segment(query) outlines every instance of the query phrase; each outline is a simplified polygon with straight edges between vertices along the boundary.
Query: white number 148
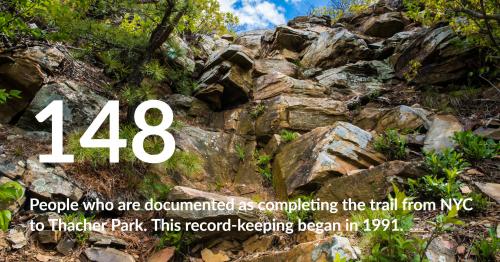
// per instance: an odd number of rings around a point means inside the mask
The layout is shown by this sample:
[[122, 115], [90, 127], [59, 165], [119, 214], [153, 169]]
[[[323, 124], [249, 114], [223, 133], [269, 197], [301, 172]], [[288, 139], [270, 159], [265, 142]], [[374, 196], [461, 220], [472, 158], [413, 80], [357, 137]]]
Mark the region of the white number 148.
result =
[[[175, 150], [175, 142], [173, 137], [167, 130], [173, 122], [173, 113], [169, 105], [164, 102], [157, 100], [150, 100], [142, 103], [138, 106], [134, 114], [134, 120], [137, 126], [141, 131], [136, 134], [132, 142], [132, 149], [137, 158], [146, 163], [160, 163], [169, 159], [173, 154]], [[104, 107], [85, 132], [80, 139], [80, 146], [88, 148], [109, 148], [109, 157], [110, 163], [119, 163], [119, 149], [127, 146], [127, 140], [119, 138], [119, 101], [111, 100]], [[40, 155], [40, 162], [45, 163], [74, 163], [74, 156], [63, 153], [63, 100], [55, 100], [35, 116], [40, 123], [52, 117], [52, 151], [50, 155]], [[162, 138], [164, 147], [161, 153], [152, 155], [148, 153], [144, 150], [144, 140], [150, 136], [158, 136]], [[156, 109], [160, 111], [162, 115], [162, 120], [160, 124], [155, 126], [149, 125], [146, 121], [146, 112], [151, 109]], [[93, 139], [94, 136], [109, 117], [109, 139]]]

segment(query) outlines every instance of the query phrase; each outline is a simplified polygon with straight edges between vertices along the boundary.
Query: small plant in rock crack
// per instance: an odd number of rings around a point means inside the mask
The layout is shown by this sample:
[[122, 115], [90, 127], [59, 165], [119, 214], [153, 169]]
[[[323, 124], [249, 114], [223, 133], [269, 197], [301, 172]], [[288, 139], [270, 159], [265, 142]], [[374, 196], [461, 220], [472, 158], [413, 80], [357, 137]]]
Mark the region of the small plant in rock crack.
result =
[[497, 235], [494, 229], [490, 228], [488, 231], [488, 237], [479, 240], [473, 243], [472, 252], [474, 254], [476, 261], [481, 262], [495, 261], [497, 255], [500, 250], [500, 240]]
[[244, 161], [244, 160], [246, 156], [245, 148], [239, 144], [238, 144], [235, 146], [235, 150], [240, 161]]
[[250, 116], [254, 119], [256, 119], [263, 114], [266, 108], [267, 107], [263, 104], [257, 104], [250, 112]]
[[[286, 216], [288, 221], [292, 222], [296, 226], [300, 221], [304, 222], [308, 222], [313, 220], [313, 211], [309, 210], [299, 209], [301, 210], [285, 210], [284, 212]], [[291, 200], [287, 201], [290, 202], [299, 202], [299, 201], [303, 203], [311, 202], [313, 200], [313, 196], [311, 195], [300, 195]]]
[[138, 189], [140, 194], [144, 197], [148, 199], [152, 199], [155, 201], [165, 201], [168, 195], [174, 186], [161, 182], [161, 178], [154, 174], [147, 174], [143, 179], [139, 185]]
[[190, 152], [186, 151], [176, 150], [170, 159], [163, 163], [163, 165], [169, 174], [176, 173], [186, 177], [191, 177], [197, 175], [201, 173], [203, 169], [203, 160], [197, 154]]
[[470, 130], [465, 132], [458, 132], [454, 134], [453, 140], [457, 143], [458, 147], [458, 151], [462, 152], [466, 158], [472, 161], [477, 161], [492, 158], [500, 153], [500, 144], [491, 139], [485, 139], [472, 133]]
[[461, 171], [471, 165], [463, 158], [463, 154], [447, 148], [440, 152], [433, 152], [435, 151], [425, 153], [425, 165], [431, 174], [440, 176], [444, 174], [444, 170], [449, 169], [455, 169]]
[[[23, 187], [19, 183], [12, 181], [0, 185], [0, 202], [3, 206], [7, 206], [23, 197], [24, 191]], [[6, 209], [7, 210], [0, 210], [0, 230], [7, 231], [10, 222], [12, 217], [11, 211]]]
[[257, 168], [257, 170], [262, 177], [264, 178], [264, 182], [268, 185], [272, 183], [272, 174], [271, 165], [272, 157], [268, 155], [264, 154], [260, 154], [257, 150], [255, 156]]
[[293, 141], [297, 139], [300, 135], [299, 133], [287, 130], [283, 130], [280, 132], [280, 136], [283, 142], [288, 143]]
[[172, 246], [176, 248], [176, 250], [180, 250], [183, 249], [188, 246], [192, 243], [194, 239], [194, 235], [192, 233], [183, 231], [164, 231], [163, 235], [160, 238], [160, 240], [157, 246], [157, 249], [161, 249], [167, 247]]
[[397, 131], [393, 129], [387, 130], [380, 136], [375, 139], [374, 146], [375, 150], [387, 156], [390, 160], [405, 159], [407, 156], [407, 145], [405, 140]]
[[6, 89], [0, 89], [0, 105], [6, 103], [8, 99], [17, 98], [21, 98], [20, 93], [21, 95], [21, 91], [15, 90], [11, 90], [7, 91]]
[[[86, 222], [91, 224], [94, 217], [94, 216], [90, 217], [86, 217], [83, 212], [74, 212], [76, 213], [69, 214], [65, 214], [62, 218], [63, 222], [68, 223], [78, 223], [82, 224]], [[80, 245], [83, 245], [88, 239], [90, 235], [91, 231], [87, 230], [82, 230], [84, 231], [79, 231], [67, 232], [69, 233], [73, 236]]]
[[403, 74], [403, 76], [407, 82], [411, 82], [413, 80], [418, 76], [420, 69], [422, 66], [421, 62], [416, 60], [412, 60], [410, 61], [408, 67], [409, 65], [408, 71]]

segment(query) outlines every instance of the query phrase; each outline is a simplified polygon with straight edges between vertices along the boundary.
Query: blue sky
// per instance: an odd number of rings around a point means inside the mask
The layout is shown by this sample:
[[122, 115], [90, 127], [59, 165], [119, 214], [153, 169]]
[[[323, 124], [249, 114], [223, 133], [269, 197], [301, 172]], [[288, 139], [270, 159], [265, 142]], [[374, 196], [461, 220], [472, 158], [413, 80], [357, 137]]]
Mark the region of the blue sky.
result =
[[253, 29], [259, 29], [272, 27], [281, 24], [285, 24], [290, 19], [296, 16], [307, 14], [312, 8], [320, 6], [324, 6], [328, 4], [330, 0], [219, 0], [222, 11], [231, 12], [238, 16], [240, 21], [241, 27], [246, 30]]

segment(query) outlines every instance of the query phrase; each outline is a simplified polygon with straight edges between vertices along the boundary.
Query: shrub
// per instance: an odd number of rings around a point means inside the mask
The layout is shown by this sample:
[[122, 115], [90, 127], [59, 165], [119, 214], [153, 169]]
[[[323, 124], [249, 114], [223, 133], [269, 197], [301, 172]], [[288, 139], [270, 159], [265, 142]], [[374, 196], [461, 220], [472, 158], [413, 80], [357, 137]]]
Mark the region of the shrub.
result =
[[[24, 189], [19, 183], [12, 181], [0, 185], [0, 204], [1, 204], [6, 206], [16, 201], [22, 197], [24, 193]], [[7, 231], [12, 215], [10, 210], [0, 210], [0, 230]]]
[[[441, 214], [435, 217], [434, 221], [430, 222], [434, 227], [429, 238], [425, 239], [412, 235], [410, 231], [414, 223], [413, 210], [403, 209], [403, 200], [412, 198], [407, 197], [405, 193], [394, 186], [394, 197], [389, 194], [389, 200], [394, 201], [397, 205], [395, 210], [374, 210], [368, 209], [353, 216], [353, 221], [357, 222], [362, 228], [363, 242], [368, 243], [371, 247], [370, 254], [363, 261], [423, 261], [425, 258], [425, 253], [430, 243], [437, 237], [447, 231], [451, 230], [454, 225], [460, 225], [464, 223], [457, 219], [458, 211], [456, 206], [446, 214]], [[397, 221], [397, 229], [391, 224], [392, 228], [387, 229], [382, 226], [375, 228], [366, 228], [366, 221], [371, 221], [374, 219], [387, 219], [390, 221]]]
[[[308, 222], [313, 220], [313, 212], [310, 210], [298, 209], [300, 210], [286, 210], [284, 211], [288, 221], [289, 221], [296, 225], [300, 221], [304, 222]], [[306, 202], [310, 202], [314, 199], [312, 195], [305, 196], [307, 195], [302, 195], [288, 201], [291, 202], [297, 202], [301, 201], [302, 203]]]
[[165, 201], [168, 195], [173, 187], [167, 184], [164, 184], [158, 176], [151, 174], [145, 176], [139, 186], [139, 191], [141, 195], [148, 199], [152, 199], [156, 201]]
[[167, 76], [166, 73], [167, 73], [166, 69], [162, 66], [158, 60], [153, 60], [147, 64], [143, 66], [143, 73], [147, 76], [156, 81], [161, 81], [165, 80]]
[[194, 238], [193, 234], [189, 232], [181, 231], [165, 231], [161, 237], [159, 243], [157, 247], [157, 249], [161, 249], [166, 247], [173, 246], [178, 250], [184, 249], [184, 248], [188, 246], [193, 242]]
[[[80, 223], [82, 224], [86, 222], [91, 224], [94, 217], [94, 216], [90, 217], [86, 217], [83, 212], [74, 212], [76, 213], [69, 214], [65, 214], [62, 219], [65, 223]], [[67, 232], [74, 236], [77, 242], [81, 245], [85, 244], [89, 237], [91, 232], [90, 230], [86, 230], [82, 231], [77, 231]]]
[[410, 192], [412, 192], [412, 195], [425, 199], [438, 200], [442, 198], [445, 199], [453, 199], [451, 198], [459, 199], [463, 198], [460, 190], [461, 184], [457, 179], [459, 173], [457, 169], [445, 169], [444, 172], [446, 176], [443, 178], [439, 178], [433, 175], [428, 175], [418, 179], [417, 180], [409, 179]]
[[179, 69], [175, 69], [169, 68], [167, 71], [167, 75], [169, 80], [170, 80], [172, 85], [176, 91], [178, 93], [189, 96], [199, 88], [198, 83], [194, 80], [192, 79], [191, 75], [188, 71], [188, 70]]
[[259, 154], [259, 152], [256, 152], [256, 159], [257, 169], [260, 175], [264, 178], [264, 182], [267, 184], [271, 184], [272, 182], [272, 174], [271, 165], [272, 157], [268, 155], [264, 154]]
[[238, 143], [235, 147], [236, 152], [240, 161], [243, 161], [245, 159], [246, 155], [245, 148], [239, 144]]
[[0, 105], [6, 103], [8, 99], [17, 98], [21, 98], [20, 93], [21, 95], [21, 92], [17, 90], [11, 90], [7, 91], [6, 89], [0, 89]]
[[474, 192], [470, 193], [467, 197], [472, 199], [471, 205], [472, 209], [471, 211], [466, 211], [466, 213], [471, 213], [473, 214], [485, 212], [491, 204], [488, 198], [483, 196], [482, 194]]
[[433, 151], [425, 153], [425, 165], [433, 175], [444, 175], [444, 169], [455, 169], [461, 171], [470, 165], [463, 158], [463, 154], [447, 148], [441, 152], [437, 153]]
[[176, 173], [186, 177], [191, 177], [201, 173], [203, 169], [203, 162], [201, 158], [197, 155], [193, 153], [185, 151], [176, 150], [172, 157], [163, 164], [166, 169], [168, 173]]
[[145, 84], [143, 84], [139, 87], [127, 86], [120, 95], [122, 100], [126, 102], [127, 102], [127, 104], [131, 105], [147, 100], [156, 99], [157, 95], [154, 89], [151, 85]]
[[456, 132], [453, 138], [458, 146], [458, 150], [464, 154], [467, 159], [474, 161], [491, 158], [499, 154], [500, 150], [500, 144], [490, 139], [487, 140], [474, 134], [470, 130], [465, 132]]
[[406, 148], [407, 150], [407, 145], [405, 139], [401, 136], [399, 134], [396, 130], [390, 129], [380, 136], [375, 139], [374, 145], [374, 149], [385, 155], [391, 160], [401, 159], [405, 159], [407, 155]]
[[254, 119], [256, 119], [263, 114], [266, 108], [264, 104], [257, 104], [250, 112], [250, 116]]
[[496, 234], [495, 230], [492, 228], [488, 230], [489, 238], [484, 238], [477, 241], [473, 243], [472, 251], [475, 256], [476, 260], [480, 262], [495, 261], [497, 253], [500, 251], [500, 243], [499, 239]]
[[293, 141], [299, 137], [300, 135], [299, 133], [286, 130], [282, 130], [280, 134], [282, 141], [286, 143]]
[[[75, 161], [79, 163], [89, 163], [94, 167], [105, 166], [109, 164], [109, 148], [89, 148], [81, 147], [80, 143], [80, 139], [83, 133], [78, 131], [71, 133], [68, 137], [68, 151], [72, 153], [75, 157]], [[127, 139], [127, 146], [124, 148], [120, 148], [120, 163], [134, 164], [138, 161], [132, 149], [132, 140], [139, 131], [135, 126], [127, 124], [128, 125], [122, 125], [119, 132], [121, 139]], [[154, 136], [149, 136], [144, 142], [144, 147], [145, 151], [151, 154], [158, 154], [163, 148], [163, 141], [160, 137]], [[104, 130], [97, 133], [94, 138], [97, 139], [109, 139], [109, 130]]]

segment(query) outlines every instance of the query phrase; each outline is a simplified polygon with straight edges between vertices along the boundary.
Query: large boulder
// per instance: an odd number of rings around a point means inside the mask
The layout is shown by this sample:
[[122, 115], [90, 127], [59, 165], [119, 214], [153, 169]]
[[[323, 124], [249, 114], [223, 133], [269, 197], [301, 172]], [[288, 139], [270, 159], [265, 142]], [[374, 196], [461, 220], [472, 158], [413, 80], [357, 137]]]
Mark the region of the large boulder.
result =
[[244, 103], [248, 101], [250, 92], [252, 88], [252, 81], [251, 72], [236, 65], [232, 65], [225, 63], [223, 63], [202, 74], [200, 88], [195, 92], [194, 96], [210, 104], [214, 109], [218, 109], [232, 107]]
[[278, 72], [274, 72], [269, 74], [261, 76], [254, 81], [254, 88], [253, 97], [255, 100], [259, 100], [266, 99], [277, 96], [284, 93], [305, 95], [315, 97], [324, 97], [327, 91], [325, 87], [318, 85], [314, 82], [309, 80], [301, 80], [295, 79], [284, 74]]
[[356, 95], [360, 95], [377, 91], [383, 88], [385, 82], [392, 78], [394, 74], [394, 72], [391, 66], [381, 61], [360, 61], [354, 64], [350, 64], [336, 68], [330, 69], [322, 72], [320, 75], [316, 76], [316, 80], [322, 85], [326, 87], [333, 88], [347, 89]]
[[12, 121], [14, 117], [24, 110], [28, 106], [30, 102], [41, 87], [44, 81], [45, 77], [40, 66], [33, 61], [26, 58], [22, 58], [0, 57], [0, 89], [15, 90], [19, 90], [21, 98], [15, 98], [8, 100], [8, 103], [0, 104], [0, 123], [8, 123]]
[[207, 62], [206, 61], [205, 70], [207, 70], [219, 64], [224, 61], [228, 61], [239, 66], [240, 67], [247, 70], [251, 69], [253, 66], [253, 60], [243, 46], [235, 45], [230, 45], [216, 53], [212, 54]]
[[[478, 61], [473, 54], [475, 51], [454, 43], [462, 41], [460, 37], [455, 34], [450, 26], [445, 26], [439, 28], [424, 30], [415, 36], [414, 40], [410, 44], [402, 46], [391, 59], [398, 77], [404, 78], [406, 74], [417, 72], [417, 76], [412, 80], [417, 84], [425, 84], [429, 85], [434, 84], [444, 83], [461, 79], [477, 67], [475, 66]], [[419, 64], [422, 66], [415, 68]]]
[[259, 136], [269, 136], [278, 132], [282, 129], [289, 129], [301, 131], [308, 131], [317, 127], [331, 125], [338, 121], [344, 121], [348, 119], [348, 110], [345, 102], [333, 100], [329, 98], [298, 97], [286, 95], [279, 95], [279, 96], [266, 100], [262, 103], [265, 107], [263, 114], [258, 117], [256, 121], [256, 134]]
[[239, 206], [244, 206], [253, 203], [252, 199], [234, 196], [228, 196], [199, 190], [187, 187], [177, 186], [172, 189], [168, 195], [168, 200], [174, 202], [215, 202], [229, 203], [234, 204], [234, 209], [207, 209], [196, 211], [198, 210], [171, 210], [166, 213], [166, 217], [172, 217], [181, 220], [192, 221], [215, 220], [213, 219], [221, 220], [229, 218], [239, 218], [248, 221], [257, 221], [259, 217], [257, 210], [249, 211], [245, 211], [239, 210]]
[[65, 58], [65, 55], [59, 50], [55, 47], [49, 46], [32, 46], [34, 47], [29, 47], [22, 51], [18, 53], [14, 54], [14, 57], [24, 58], [35, 62], [41, 66], [43, 70], [48, 72], [52, 72], [56, 70], [61, 64]]
[[[373, 168], [355, 172], [348, 176], [334, 177], [321, 184], [321, 188], [317, 192], [315, 196], [322, 201], [329, 202], [341, 202], [346, 199], [352, 199], [352, 201], [369, 203], [371, 200], [378, 201], [382, 201], [387, 197], [388, 193], [392, 191], [392, 183], [405, 178], [416, 178], [426, 174], [426, 170], [423, 163], [417, 162], [390, 161], [382, 164]], [[331, 221], [349, 213], [339, 208], [339, 213], [331, 213], [328, 211], [320, 211], [315, 213], [315, 218], [319, 221]]]
[[372, 54], [365, 40], [343, 28], [338, 28], [325, 32], [321, 33], [319, 37], [304, 51], [301, 65], [311, 68], [315, 67], [328, 68], [336, 67], [362, 60], [368, 60]]
[[64, 201], [67, 199], [78, 202], [82, 197], [84, 193], [79, 187], [67, 179], [66, 175], [63, 169], [59, 167], [49, 167], [39, 162], [35, 159], [27, 159], [27, 172], [26, 179], [29, 185], [28, 190], [31, 195], [45, 201]]
[[361, 31], [370, 36], [379, 37], [390, 37], [396, 33], [397, 33], [404, 29], [405, 23], [400, 12], [389, 12], [384, 14], [372, 17], [365, 21], [361, 27]]
[[296, 77], [298, 73], [298, 66], [286, 60], [282, 59], [261, 59], [255, 61], [254, 76], [259, 76], [270, 73], [274, 72], [278, 72], [286, 75], [292, 77]]
[[36, 120], [35, 116], [53, 101], [58, 100], [63, 100], [64, 104], [63, 111], [63, 117], [64, 131], [67, 132], [88, 127], [107, 102], [105, 98], [97, 94], [88, 88], [77, 84], [68, 80], [63, 82], [56, 82], [44, 85], [38, 92], [20, 118], [17, 124], [18, 126], [27, 130], [46, 131], [51, 131], [51, 121], [47, 120], [41, 123]]
[[[237, 181], [244, 180], [237, 177], [240, 160], [236, 151], [237, 146], [245, 146], [246, 142], [245, 138], [236, 134], [223, 132], [207, 131], [200, 128], [185, 125], [178, 131], [173, 131], [173, 135], [175, 139], [177, 147], [181, 150], [196, 155], [202, 161], [202, 169], [200, 173], [197, 177], [193, 176], [188, 179], [182, 179], [181, 183], [195, 183], [198, 188], [209, 190], [211, 185], [213, 185], [217, 182], [221, 182], [228, 186]], [[251, 174], [246, 174], [248, 178], [255, 181], [259, 181], [257, 172], [252, 179]]]
[[263, 36], [266, 32], [269, 32], [269, 30], [254, 30], [252, 31], [245, 32], [243, 33], [238, 35], [234, 42], [235, 44], [243, 46], [251, 50], [251, 54], [254, 56], [258, 56], [261, 50], [261, 40]]
[[452, 148], [456, 145], [452, 138], [455, 132], [463, 131], [463, 127], [457, 118], [451, 115], [439, 115], [434, 117], [426, 136], [423, 147], [424, 151], [441, 151], [447, 148]]
[[430, 128], [431, 121], [429, 119], [431, 113], [424, 109], [416, 107], [410, 107], [405, 105], [401, 105], [390, 110], [382, 116], [381, 116], [376, 125], [374, 129], [378, 132], [383, 132], [389, 129], [393, 129], [411, 131], [415, 130], [421, 127]]
[[273, 35], [269, 39], [265, 35], [263, 39], [269, 47], [267, 51], [275, 50], [279, 50], [286, 49], [297, 52], [301, 52], [308, 45], [310, 41], [317, 37], [317, 34], [313, 32], [305, 30], [297, 29], [287, 26], [282, 25], [277, 27]]
[[327, 16], [299, 16], [290, 20], [287, 24], [289, 26], [295, 28], [307, 29], [311, 27], [311, 26], [318, 25], [326, 27], [329, 27], [331, 24], [331, 17]]
[[296, 194], [301, 191], [309, 192], [318, 189], [323, 182], [334, 177], [346, 176], [350, 171], [368, 168], [373, 165], [378, 165], [384, 161], [383, 156], [373, 150], [371, 143], [374, 137], [369, 133], [351, 124], [344, 122], [338, 122], [333, 125], [317, 128], [303, 135], [296, 140], [282, 147], [275, 158], [273, 166], [273, 176], [274, 182], [278, 195], [283, 198], [292, 195]]

